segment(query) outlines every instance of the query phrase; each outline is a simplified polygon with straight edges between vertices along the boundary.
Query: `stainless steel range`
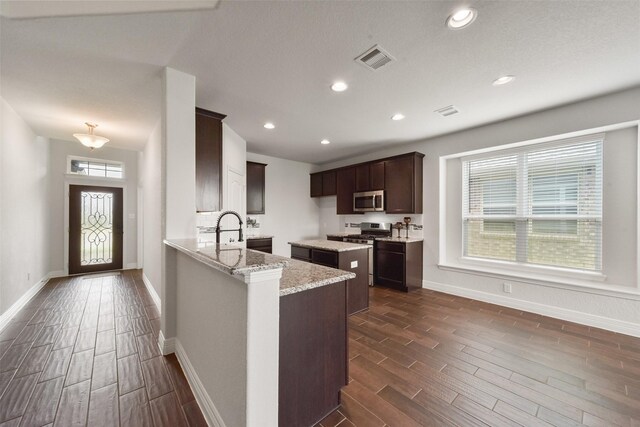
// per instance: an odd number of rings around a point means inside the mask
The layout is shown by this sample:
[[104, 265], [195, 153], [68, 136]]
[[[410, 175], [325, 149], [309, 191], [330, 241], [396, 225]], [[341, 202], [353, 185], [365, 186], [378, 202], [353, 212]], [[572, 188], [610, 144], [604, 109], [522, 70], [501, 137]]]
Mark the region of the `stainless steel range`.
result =
[[370, 246], [368, 251], [369, 261], [369, 285], [373, 287], [373, 246], [375, 238], [380, 237], [391, 237], [392, 233], [391, 223], [363, 222], [360, 225], [361, 233], [349, 235], [343, 238], [343, 241], [355, 243], [366, 244]]

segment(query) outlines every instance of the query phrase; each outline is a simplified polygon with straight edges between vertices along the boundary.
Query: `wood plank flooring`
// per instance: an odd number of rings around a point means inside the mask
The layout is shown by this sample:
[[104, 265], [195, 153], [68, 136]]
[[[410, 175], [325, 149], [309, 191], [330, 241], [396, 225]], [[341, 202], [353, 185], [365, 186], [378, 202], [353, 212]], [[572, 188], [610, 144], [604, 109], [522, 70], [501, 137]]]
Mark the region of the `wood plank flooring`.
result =
[[370, 309], [349, 318], [350, 384], [342, 389], [342, 405], [317, 425], [322, 427], [377, 426], [605, 426], [640, 427], [640, 339], [547, 317], [422, 289], [409, 294], [373, 287], [370, 291]]
[[56, 426], [86, 425], [95, 426], [207, 426], [175, 355], [164, 357], [160, 355], [156, 340], [160, 325], [159, 313], [142, 280], [140, 271], [129, 270], [121, 273], [81, 276], [50, 280], [40, 293], [23, 308], [0, 334], [0, 426], [42, 426], [52, 424]]
[[[373, 287], [369, 310], [349, 317], [350, 384], [342, 389], [342, 406], [317, 425], [322, 427], [377, 426], [607, 426], [640, 427], [640, 339], [424, 289], [407, 294]], [[83, 276], [51, 280], [0, 334], [0, 426], [88, 425], [95, 426], [205, 426], [206, 424], [176, 357], [161, 357], [155, 341], [159, 328], [159, 314], [137, 271], [127, 271], [119, 274]]]

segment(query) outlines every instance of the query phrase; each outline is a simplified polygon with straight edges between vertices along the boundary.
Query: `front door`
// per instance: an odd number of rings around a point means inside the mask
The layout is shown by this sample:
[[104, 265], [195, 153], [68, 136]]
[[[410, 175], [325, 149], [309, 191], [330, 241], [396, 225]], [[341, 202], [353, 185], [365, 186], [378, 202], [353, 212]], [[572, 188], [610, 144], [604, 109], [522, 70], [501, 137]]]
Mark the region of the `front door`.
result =
[[121, 269], [123, 264], [123, 188], [117, 188], [96, 186], [70, 185], [69, 196], [69, 274], [85, 273]]

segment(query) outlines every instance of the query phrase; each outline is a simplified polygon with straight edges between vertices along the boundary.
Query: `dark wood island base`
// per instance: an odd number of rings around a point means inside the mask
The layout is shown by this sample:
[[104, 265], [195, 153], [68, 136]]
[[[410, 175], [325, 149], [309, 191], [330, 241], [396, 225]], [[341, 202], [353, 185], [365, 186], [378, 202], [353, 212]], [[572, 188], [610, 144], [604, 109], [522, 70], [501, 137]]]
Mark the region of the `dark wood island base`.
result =
[[279, 354], [279, 426], [312, 426], [316, 424], [340, 405], [340, 388], [348, 384], [347, 320], [347, 290], [345, 280], [336, 283], [280, 297]]

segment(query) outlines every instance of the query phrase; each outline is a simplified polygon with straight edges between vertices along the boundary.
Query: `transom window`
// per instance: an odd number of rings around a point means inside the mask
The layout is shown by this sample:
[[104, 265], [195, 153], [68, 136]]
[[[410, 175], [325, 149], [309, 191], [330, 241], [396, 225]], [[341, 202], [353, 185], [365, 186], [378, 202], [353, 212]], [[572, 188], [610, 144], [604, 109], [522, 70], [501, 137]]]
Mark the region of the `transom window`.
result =
[[494, 154], [483, 158], [463, 159], [463, 255], [467, 257], [595, 271], [602, 271], [602, 153], [603, 135], [594, 135], [578, 140], [559, 142], [544, 147], [530, 146], [504, 154]]
[[110, 161], [105, 160], [76, 157], [69, 156], [68, 159], [67, 173], [71, 174], [105, 178], [124, 179], [124, 164], [120, 162]]

